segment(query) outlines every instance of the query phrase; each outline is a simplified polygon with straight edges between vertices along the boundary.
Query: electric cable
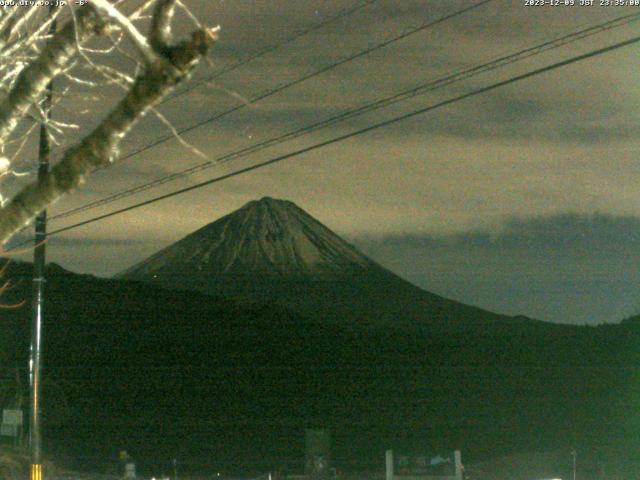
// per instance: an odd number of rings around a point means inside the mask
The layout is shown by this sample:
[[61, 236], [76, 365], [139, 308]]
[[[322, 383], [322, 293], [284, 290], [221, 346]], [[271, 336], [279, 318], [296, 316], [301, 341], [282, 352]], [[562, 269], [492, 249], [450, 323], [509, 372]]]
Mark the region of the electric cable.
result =
[[67, 226], [55, 230], [49, 233], [49, 236], [54, 235], [130, 211], [154, 203], [204, 187], [261, 168], [346, 140], [429, 112], [487, 92], [548, 72], [634, 44], [640, 42], [640, 35], [632, 38], [542, 67], [509, 78], [436, 103], [354, 131], [340, 136], [293, 151], [227, 174], [211, 179], [162, 195], [101, 215]]
[[609, 21], [574, 32], [490, 61], [440, 78], [401, 92], [347, 111], [315, 123], [224, 155], [205, 162], [136, 186], [52, 216], [49, 220], [55, 220], [75, 215], [85, 211], [93, 209], [187, 176], [257, 152], [267, 148], [355, 117], [452, 84], [501, 67], [508, 65], [585, 38], [592, 35], [615, 28], [640, 20], [640, 13], [621, 16]]
[[189, 85], [185, 88], [162, 100], [159, 105], [163, 104], [195, 89], [202, 85], [212, 81], [251, 62], [270, 53], [274, 52], [294, 42], [299, 39], [336, 21], [345, 18], [370, 5], [380, 0], [367, 0], [350, 8], [343, 10], [319, 23], [299, 32], [279, 43], [265, 48], [247, 57], [220, 69], [207, 78], [196, 81]]
[[247, 101], [237, 105], [204, 120], [165, 136], [141, 148], [127, 154], [119, 158], [118, 163], [122, 162], [168, 141], [176, 138], [176, 135], [182, 135], [191, 131], [218, 120], [247, 106], [272, 96], [292, 87], [300, 84], [318, 76], [394, 43], [470, 11], [488, 3], [494, 0], [482, 0], [472, 5], [412, 28], [405, 32], [378, 43], [358, 52], [291, 81], [284, 83], [258, 94]]

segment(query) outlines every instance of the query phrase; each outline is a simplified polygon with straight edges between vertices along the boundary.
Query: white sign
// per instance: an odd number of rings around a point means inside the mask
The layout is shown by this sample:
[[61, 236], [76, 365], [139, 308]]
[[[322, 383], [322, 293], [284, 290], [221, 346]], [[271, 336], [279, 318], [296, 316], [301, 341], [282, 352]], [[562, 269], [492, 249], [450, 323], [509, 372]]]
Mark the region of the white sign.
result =
[[17, 437], [18, 433], [18, 427], [19, 426], [10, 424], [2, 423], [0, 426], [0, 435], [2, 436]]
[[23, 414], [22, 410], [16, 409], [4, 409], [3, 412], [2, 423], [4, 424], [17, 426], [23, 424]]
[[135, 463], [126, 463], [125, 466], [125, 471], [124, 478], [127, 479], [135, 479], [136, 477], [136, 470]]

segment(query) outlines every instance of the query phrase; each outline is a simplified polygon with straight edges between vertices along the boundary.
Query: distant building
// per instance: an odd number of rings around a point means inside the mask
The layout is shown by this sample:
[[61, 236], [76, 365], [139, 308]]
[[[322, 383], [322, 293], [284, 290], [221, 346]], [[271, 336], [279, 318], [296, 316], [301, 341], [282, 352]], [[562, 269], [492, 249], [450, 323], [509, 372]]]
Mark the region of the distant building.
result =
[[331, 454], [331, 436], [329, 431], [321, 429], [307, 429], [305, 432], [305, 475], [312, 479], [326, 479], [332, 477], [333, 468]]
[[461, 452], [458, 450], [451, 452], [448, 456], [435, 455], [437, 456], [425, 455], [410, 455], [394, 454], [393, 450], [387, 450], [386, 455], [386, 480], [463, 480], [463, 466], [461, 460]]

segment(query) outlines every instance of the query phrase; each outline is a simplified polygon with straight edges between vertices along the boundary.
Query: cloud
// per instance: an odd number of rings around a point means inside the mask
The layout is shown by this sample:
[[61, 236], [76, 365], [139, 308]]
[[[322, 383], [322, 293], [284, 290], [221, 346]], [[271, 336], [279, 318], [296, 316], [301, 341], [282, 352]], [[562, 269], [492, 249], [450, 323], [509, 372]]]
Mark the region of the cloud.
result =
[[387, 235], [379, 237], [371, 236], [361, 237], [373, 242], [378, 241], [385, 245], [432, 248], [456, 248], [461, 247], [495, 249], [496, 248], [536, 249], [585, 247], [592, 248], [626, 248], [640, 251], [640, 216], [620, 216], [597, 213], [589, 215], [570, 213], [544, 217], [518, 218], [508, 219], [494, 230], [485, 229], [445, 235], [422, 234]]
[[451, 235], [423, 235], [419, 234], [353, 237], [352, 241], [364, 251], [390, 269], [429, 291], [490, 310], [513, 315], [523, 314], [544, 320], [567, 323], [590, 323], [616, 322], [638, 311], [640, 307], [637, 291], [640, 275], [637, 266], [640, 262], [640, 216], [562, 214], [545, 217], [512, 218], [496, 229], [479, 229]]
[[[542, 318], [596, 321], [620, 316], [633, 293], [618, 280], [637, 281], [630, 269], [639, 243], [633, 231], [640, 212], [638, 141], [640, 82], [635, 71], [638, 47], [631, 47], [478, 96], [254, 172], [66, 233], [50, 250], [51, 259], [75, 270], [110, 275], [263, 194], [293, 200], [331, 228], [354, 238], [384, 238], [382, 242], [367, 242], [374, 256], [427, 288], [502, 311], [537, 315]], [[213, 159], [340, 112], [559, 36], [638, 9], [554, 8], [527, 9], [520, 3], [499, 0], [385, 47], [188, 133], [185, 138]], [[305, 75], [448, 12], [471, 5], [472, 1], [406, 2], [376, 2], [351, 16], [282, 46], [216, 79], [217, 87], [200, 87], [159, 107], [176, 128], [186, 128], [239, 104], [230, 91], [248, 98]], [[345, 8], [344, 1], [330, 0], [326, 2], [187, 0], [195, 15], [208, 24], [222, 24], [221, 40], [210, 56], [211, 65], [200, 65], [193, 80], [205, 78], [288, 39]], [[239, 161], [235, 161], [70, 219], [79, 220], [180, 188], [407, 112], [535, 68], [597, 48], [635, 34], [633, 24], [568, 46], [350, 121]], [[52, 214], [203, 162], [172, 140], [89, 178], [85, 186], [50, 209]], [[128, 136], [122, 152], [143, 147], [169, 131], [150, 114]], [[83, 132], [97, 123], [119, 92], [102, 91], [108, 100], [82, 119]], [[73, 98], [54, 114], [73, 119]], [[180, 13], [178, 37], [194, 28]], [[35, 157], [35, 143], [26, 154]], [[600, 299], [599, 308], [589, 298]], [[579, 305], [591, 305], [580, 313]]]

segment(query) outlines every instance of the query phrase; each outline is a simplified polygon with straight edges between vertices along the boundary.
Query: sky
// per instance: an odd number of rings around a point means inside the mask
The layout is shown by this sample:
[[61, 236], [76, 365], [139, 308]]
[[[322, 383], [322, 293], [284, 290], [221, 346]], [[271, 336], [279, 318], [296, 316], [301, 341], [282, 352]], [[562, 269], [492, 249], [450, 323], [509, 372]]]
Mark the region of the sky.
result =
[[[113, 275], [249, 201], [266, 195], [291, 200], [383, 265], [430, 292], [500, 313], [525, 315], [547, 321], [581, 324], [611, 323], [640, 312], [640, 298], [636, 293], [640, 278], [640, 166], [638, 44], [633, 45], [500, 88], [246, 174], [50, 237], [47, 258], [73, 271], [104, 276]], [[259, 101], [250, 101], [262, 92], [293, 81], [372, 46], [476, 3], [468, 0], [378, 0], [289, 43], [289, 38], [363, 2], [342, 0], [315, 2], [304, 0], [185, 0], [193, 15], [206, 25], [221, 25], [220, 41], [189, 82], [205, 79], [271, 46], [284, 45], [161, 105], [158, 110], [178, 131], [241, 104], [240, 109], [181, 137], [210, 160], [404, 90], [624, 15], [640, 12], [640, 7], [588, 6], [527, 6], [525, 0], [495, 0], [407, 37]], [[235, 160], [94, 209], [49, 223], [53, 230], [251, 165], [457, 96], [528, 71], [636, 36], [637, 21], [456, 83]], [[50, 216], [206, 161], [174, 138], [92, 175], [84, 186], [49, 209]], [[79, 87], [78, 92], [59, 102], [54, 117], [79, 123], [56, 147], [58, 154], [88, 131], [123, 93], [117, 89]], [[152, 113], [133, 130], [124, 143], [121, 155], [135, 151], [172, 132]], [[176, 19], [176, 35], [193, 28], [184, 13]], [[33, 157], [36, 141], [26, 149], [25, 158]], [[105, 59], [117, 66], [127, 59]], [[95, 93], [101, 100], [88, 103]]]

